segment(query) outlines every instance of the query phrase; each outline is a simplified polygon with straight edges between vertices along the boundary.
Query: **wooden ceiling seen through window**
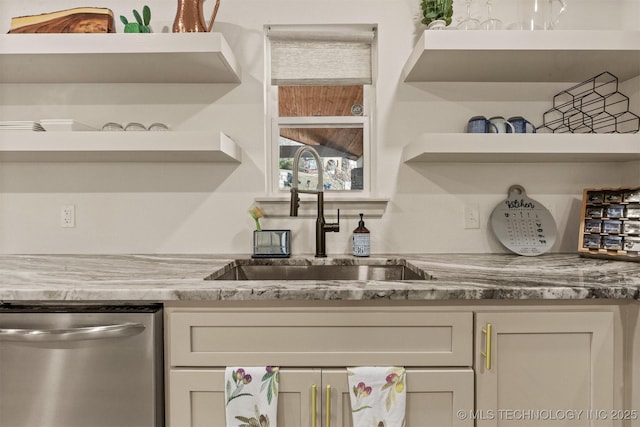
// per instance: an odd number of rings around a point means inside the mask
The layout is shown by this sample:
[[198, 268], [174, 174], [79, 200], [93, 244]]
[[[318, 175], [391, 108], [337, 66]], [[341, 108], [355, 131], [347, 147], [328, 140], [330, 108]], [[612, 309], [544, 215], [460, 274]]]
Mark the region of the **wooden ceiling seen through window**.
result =
[[[351, 116], [353, 105], [363, 105], [363, 86], [359, 85], [352, 86], [278, 86], [279, 117], [339, 116]], [[307, 145], [321, 145], [344, 152], [346, 157], [356, 159], [361, 157], [363, 153], [363, 128], [338, 128], [334, 127], [309, 129], [301, 128], [284, 127], [279, 131], [282, 137]]]

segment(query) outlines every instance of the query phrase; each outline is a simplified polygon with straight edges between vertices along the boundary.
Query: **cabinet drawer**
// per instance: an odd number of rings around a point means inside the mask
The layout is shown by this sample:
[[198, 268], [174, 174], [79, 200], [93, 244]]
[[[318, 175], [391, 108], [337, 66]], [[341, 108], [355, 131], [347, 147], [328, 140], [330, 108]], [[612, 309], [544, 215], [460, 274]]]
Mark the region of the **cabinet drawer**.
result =
[[346, 308], [261, 309], [168, 309], [169, 359], [171, 366], [235, 366], [239, 365], [314, 366], [398, 365], [407, 366], [472, 366], [472, 312], [436, 312], [418, 308], [401, 308], [389, 310], [350, 307]]

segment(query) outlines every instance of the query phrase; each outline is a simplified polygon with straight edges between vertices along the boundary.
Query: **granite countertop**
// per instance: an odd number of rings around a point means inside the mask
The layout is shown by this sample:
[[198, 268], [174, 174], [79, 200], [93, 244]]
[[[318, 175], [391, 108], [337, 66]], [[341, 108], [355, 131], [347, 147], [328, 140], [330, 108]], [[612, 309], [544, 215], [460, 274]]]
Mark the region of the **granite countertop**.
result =
[[575, 254], [551, 254], [535, 257], [525, 257], [507, 254], [493, 254], [471, 255], [463, 254], [413, 255], [377, 255], [367, 258], [340, 256], [314, 260], [313, 256], [294, 257], [286, 261], [295, 263], [318, 262], [331, 264], [384, 262], [388, 259], [403, 258], [410, 267], [424, 269], [434, 280], [396, 281], [337, 281], [333, 280], [285, 281], [213, 281], [204, 279], [236, 259], [249, 258], [240, 256], [182, 255], [0, 255], [0, 302], [31, 301], [169, 301], [186, 300], [197, 301], [242, 300], [496, 300], [500, 299], [521, 300], [531, 299], [580, 300], [585, 299], [640, 300], [640, 263], [583, 258]]

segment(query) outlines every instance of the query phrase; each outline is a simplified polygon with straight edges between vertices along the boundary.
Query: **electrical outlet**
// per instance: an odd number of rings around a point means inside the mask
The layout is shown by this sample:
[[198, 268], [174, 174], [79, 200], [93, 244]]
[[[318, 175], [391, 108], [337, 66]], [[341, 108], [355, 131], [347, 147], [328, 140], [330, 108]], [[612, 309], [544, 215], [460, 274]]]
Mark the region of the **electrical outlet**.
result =
[[64, 228], [71, 228], [75, 227], [75, 205], [62, 205], [60, 213], [60, 226]]
[[479, 209], [477, 204], [469, 203], [470, 204], [465, 204], [464, 209], [464, 229], [479, 229], [480, 227]]

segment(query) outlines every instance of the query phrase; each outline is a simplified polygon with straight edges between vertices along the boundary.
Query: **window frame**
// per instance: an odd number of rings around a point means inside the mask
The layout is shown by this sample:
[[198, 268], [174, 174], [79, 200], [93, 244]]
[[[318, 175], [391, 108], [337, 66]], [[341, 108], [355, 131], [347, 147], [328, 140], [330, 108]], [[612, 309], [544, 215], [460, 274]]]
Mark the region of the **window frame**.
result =
[[[268, 194], [276, 196], [287, 194], [289, 190], [279, 188], [279, 140], [281, 127], [301, 128], [328, 127], [361, 127], [363, 131], [363, 190], [328, 190], [327, 194], [338, 199], [346, 198], [370, 197], [374, 192], [373, 168], [375, 167], [373, 144], [374, 140], [371, 129], [373, 122], [373, 108], [375, 104], [375, 94], [377, 54], [377, 37], [373, 38], [371, 45], [372, 59], [371, 69], [372, 75], [372, 84], [363, 84], [363, 114], [358, 116], [307, 116], [279, 117], [278, 85], [271, 85], [271, 52], [268, 32], [270, 27], [280, 27], [276, 25], [266, 25], [265, 30], [265, 101], [266, 176], [266, 190]], [[374, 31], [378, 28], [374, 25], [366, 25]], [[323, 26], [310, 26], [312, 30]], [[322, 82], [317, 85], [328, 85]]]
[[361, 116], [329, 116], [307, 117], [278, 117], [271, 120], [271, 161], [270, 186], [271, 192], [280, 194], [290, 191], [286, 189], [280, 189], [279, 184], [279, 168], [280, 152], [279, 140], [281, 127], [296, 128], [320, 128], [324, 127], [339, 128], [363, 128], [363, 190], [326, 190], [331, 194], [369, 195], [371, 183], [370, 178], [371, 173], [370, 168], [370, 163], [366, 159], [370, 158], [371, 154], [370, 144], [369, 129], [369, 117]]

